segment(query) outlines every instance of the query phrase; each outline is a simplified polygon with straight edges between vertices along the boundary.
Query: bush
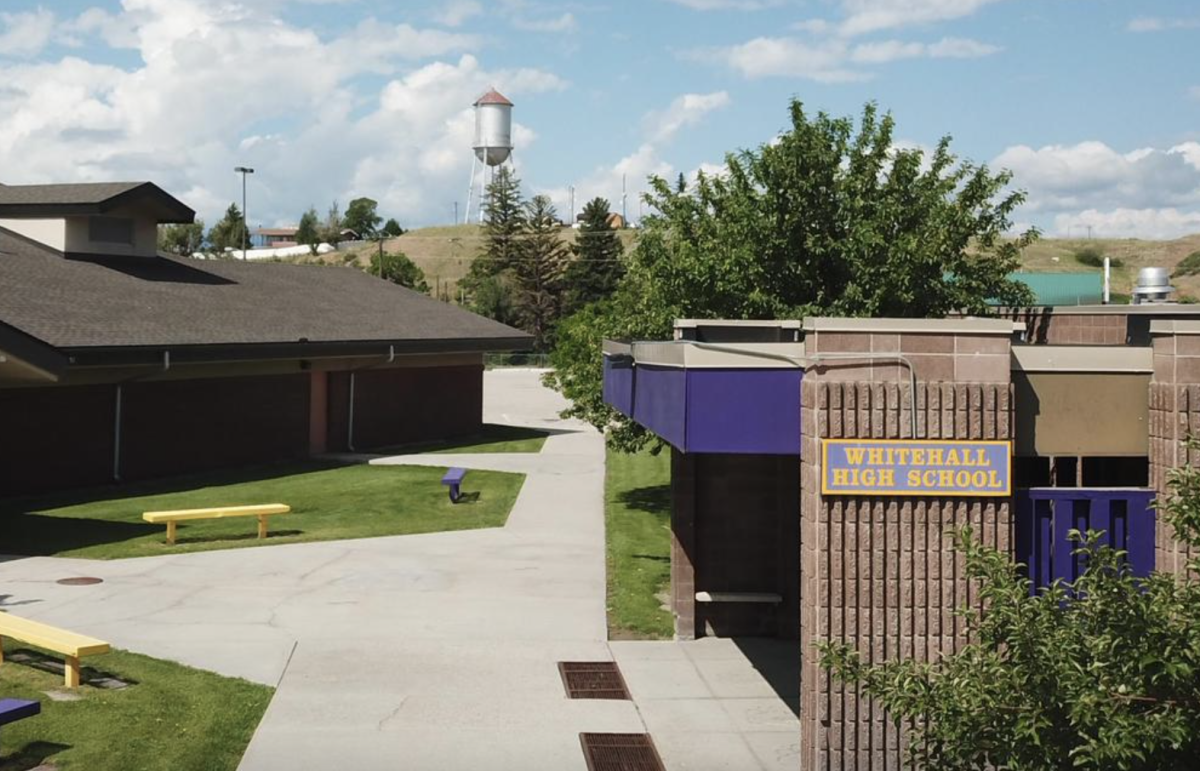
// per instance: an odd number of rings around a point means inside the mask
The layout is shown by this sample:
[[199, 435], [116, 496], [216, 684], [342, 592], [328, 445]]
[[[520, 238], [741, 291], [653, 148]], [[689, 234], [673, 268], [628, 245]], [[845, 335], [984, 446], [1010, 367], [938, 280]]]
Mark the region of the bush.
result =
[[1200, 274], [1200, 251], [1194, 251], [1180, 261], [1171, 277], [1177, 277], [1195, 275]]
[[[1075, 260], [1079, 263], [1086, 266], [1096, 268], [1103, 268], [1104, 264], [1104, 253], [1096, 247], [1088, 246], [1075, 251], [1074, 256]], [[1110, 258], [1110, 264], [1112, 268], [1119, 268], [1124, 267], [1123, 261], [1118, 258]]]
[[390, 253], [373, 254], [366, 272], [370, 274], [419, 292], [430, 294], [430, 289], [425, 278], [424, 271], [402, 252]]

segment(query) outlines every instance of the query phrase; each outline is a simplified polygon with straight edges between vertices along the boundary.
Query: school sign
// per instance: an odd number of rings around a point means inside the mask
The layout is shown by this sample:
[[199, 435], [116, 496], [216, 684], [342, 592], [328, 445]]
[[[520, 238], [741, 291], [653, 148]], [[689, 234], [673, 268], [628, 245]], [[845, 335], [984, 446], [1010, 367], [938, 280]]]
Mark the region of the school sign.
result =
[[1011, 441], [861, 440], [822, 440], [822, 495], [959, 496], [1008, 496], [1011, 492]]

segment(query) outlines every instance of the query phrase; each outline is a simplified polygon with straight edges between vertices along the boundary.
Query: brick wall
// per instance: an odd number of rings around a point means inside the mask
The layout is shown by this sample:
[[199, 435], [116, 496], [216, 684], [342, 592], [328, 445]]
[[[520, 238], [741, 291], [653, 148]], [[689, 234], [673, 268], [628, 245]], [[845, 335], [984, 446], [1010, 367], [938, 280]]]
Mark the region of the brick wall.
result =
[[1026, 341], [1035, 344], [1066, 345], [1125, 345], [1129, 334], [1129, 316], [1122, 313], [1055, 313], [1053, 308], [1034, 308], [1030, 309], [1002, 311], [1003, 317], [1026, 323]]
[[[719, 454], [685, 454], [673, 450], [673, 527], [672, 594], [678, 635], [683, 638], [702, 636], [774, 636], [795, 639], [798, 635], [797, 559], [799, 472], [794, 456]], [[734, 602], [695, 603], [696, 591], [780, 594], [780, 604]]]
[[[369, 449], [442, 438], [468, 435], [479, 430], [482, 424], [483, 365], [465, 365], [438, 367], [405, 367], [390, 369], [364, 369], [355, 373], [354, 419], [354, 444], [356, 449]], [[349, 410], [349, 372], [330, 373], [328, 384], [329, 401], [327, 443], [331, 451], [347, 450]]]
[[[1011, 498], [984, 498], [820, 496], [819, 460], [821, 438], [913, 438], [907, 372], [889, 363], [858, 362], [811, 369], [802, 385], [801, 518], [801, 745], [805, 769], [900, 768], [903, 742], [901, 730], [877, 705], [838, 684], [819, 667], [813, 643], [830, 638], [852, 642], [869, 663], [910, 656], [925, 662], [961, 646], [966, 640], [964, 622], [951, 611], [977, 602], [974, 589], [963, 577], [963, 562], [950, 548], [946, 530], [969, 523], [984, 542], [1002, 549], [1012, 548]], [[916, 439], [1010, 439], [1012, 430], [1012, 397], [1008, 374], [1008, 339], [1002, 335], [941, 334], [925, 336], [822, 333], [812, 352], [899, 350], [911, 354], [919, 377], [915, 395]]]
[[[1179, 466], [1200, 464], [1200, 454], [1188, 452], [1183, 440], [1189, 433], [1200, 436], [1200, 334], [1186, 334], [1158, 333], [1153, 336], [1154, 358], [1154, 374], [1149, 393], [1150, 470], [1151, 484], [1161, 496], [1167, 494], [1168, 471]], [[1160, 515], [1157, 525], [1156, 544], [1156, 565], [1159, 570], [1177, 573], [1189, 557], [1189, 550], [1175, 540], [1173, 533]]]
[[80, 386], [76, 387], [0, 389], [0, 497], [45, 491], [65, 486], [76, 487], [102, 484], [111, 480], [115, 393], [113, 386]]

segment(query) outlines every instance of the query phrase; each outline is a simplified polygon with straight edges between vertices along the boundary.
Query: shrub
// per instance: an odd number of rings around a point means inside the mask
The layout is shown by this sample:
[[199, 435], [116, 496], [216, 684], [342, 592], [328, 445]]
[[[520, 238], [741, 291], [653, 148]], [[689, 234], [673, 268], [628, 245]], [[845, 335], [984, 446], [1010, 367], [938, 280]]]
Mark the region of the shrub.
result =
[[1194, 251], [1180, 261], [1173, 272], [1172, 277], [1177, 277], [1195, 275], [1200, 274], [1200, 251]]
[[[1088, 246], [1075, 251], [1074, 256], [1075, 260], [1079, 263], [1086, 266], [1096, 268], [1103, 268], [1104, 262], [1104, 255], [1103, 251], [1096, 247]], [[1119, 268], [1124, 267], [1123, 261], [1118, 258], [1110, 258], [1110, 264], [1112, 268]]]

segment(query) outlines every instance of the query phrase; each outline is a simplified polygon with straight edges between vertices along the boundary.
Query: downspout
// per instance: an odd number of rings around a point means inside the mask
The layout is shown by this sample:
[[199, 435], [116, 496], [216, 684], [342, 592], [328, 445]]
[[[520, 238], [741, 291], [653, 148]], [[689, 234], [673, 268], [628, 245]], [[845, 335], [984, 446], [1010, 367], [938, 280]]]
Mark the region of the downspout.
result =
[[[122, 482], [120, 470], [121, 466], [122, 415], [123, 401], [123, 384], [145, 378], [144, 376], [129, 379], [116, 384], [114, 412], [114, 434], [112, 479], [116, 482]], [[163, 350], [163, 361], [161, 373], [166, 373], [171, 368], [169, 351]]]
[[909, 404], [910, 416], [910, 431], [912, 440], [917, 438], [917, 425], [915, 401], [916, 385], [915, 368], [907, 357], [899, 353], [879, 352], [835, 353], [818, 353], [802, 356], [792, 356], [784, 354], [753, 350], [700, 342], [690, 342], [689, 344], [701, 349], [782, 361], [806, 371], [811, 369], [822, 361], [853, 360], [878, 360], [900, 362], [908, 369], [910, 384]]
[[383, 362], [366, 366], [350, 371], [348, 409], [347, 444], [347, 449], [351, 452], [356, 452], [354, 441], [354, 410], [356, 386], [356, 373], [361, 370], [370, 369], [380, 366], [393, 363], [395, 359], [395, 349], [393, 343], [389, 348], [388, 358]]

